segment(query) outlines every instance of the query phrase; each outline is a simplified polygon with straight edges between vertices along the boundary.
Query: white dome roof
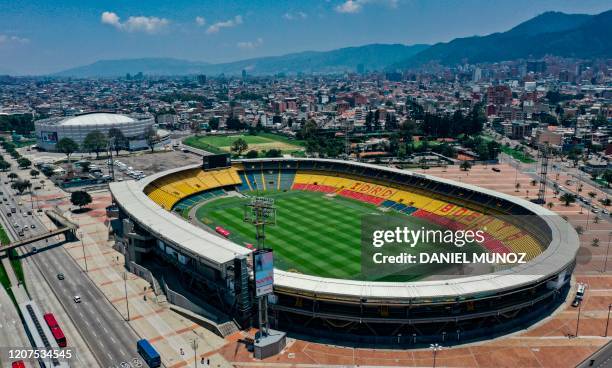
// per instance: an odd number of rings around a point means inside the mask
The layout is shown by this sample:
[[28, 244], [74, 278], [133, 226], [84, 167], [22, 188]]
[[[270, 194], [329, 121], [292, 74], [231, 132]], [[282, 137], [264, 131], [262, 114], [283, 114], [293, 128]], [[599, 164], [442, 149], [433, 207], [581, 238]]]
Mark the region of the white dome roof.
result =
[[75, 125], [98, 125], [102, 126], [124, 124], [135, 122], [135, 119], [125, 115], [120, 114], [106, 113], [91, 113], [68, 118], [64, 120], [61, 124], [70, 126]]

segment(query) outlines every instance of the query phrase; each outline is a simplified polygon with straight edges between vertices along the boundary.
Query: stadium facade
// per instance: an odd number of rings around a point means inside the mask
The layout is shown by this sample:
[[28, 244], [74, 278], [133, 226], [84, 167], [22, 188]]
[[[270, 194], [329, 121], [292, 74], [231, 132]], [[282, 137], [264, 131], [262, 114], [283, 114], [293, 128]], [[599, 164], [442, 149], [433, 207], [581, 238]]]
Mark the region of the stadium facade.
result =
[[[249, 256], [251, 250], [186, 221], [175, 211], [184, 209], [186, 205], [224, 195], [229, 191], [278, 190], [304, 190], [331, 193], [446, 224], [452, 220], [444, 209], [457, 208], [493, 218], [504, 217], [516, 231], [506, 244], [494, 239], [499, 235], [491, 234], [492, 245], [529, 253], [528, 263], [477, 276], [460, 276], [436, 280], [404, 282], [377, 282], [327, 278], [275, 269], [274, 280], [274, 296], [270, 307], [272, 327], [302, 334], [366, 343], [409, 345], [436, 342], [454, 343], [501, 334], [522, 327], [548, 314], [564, 301], [569, 289], [579, 243], [577, 233], [558, 215], [526, 200], [471, 185], [413, 172], [355, 162], [319, 159], [278, 158], [235, 161], [230, 166], [211, 169], [198, 165], [174, 169], [153, 175], [143, 180], [112, 183], [110, 187], [114, 201], [119, 209], [117, 241], [124, 247], [126, 264], [153, 259], [172, 266], [181, 273], [191, 289], [247, 326], [255, 312]], [[364, 184], [384, 188], [378, 191], [360, 191], [353, 188], [365, 188]]]
[[120, 129], [128, 141], [126, 148], [132, 150], [142, 149], [147, 147], [145, 136], [145, 132], [150, 128], [154, 126], [154, 118], [147, 116], [129, 116], [121, 114], [102, 112], [94, 112], [74, 116], [62, 117], [54, 117], [35, 121], [35, 133], [37, 140], [37, 146], [41, 149], [48, 151], [55, 151], [56, 144], [63, 138], [69, 138], [73, 140], [81, 146], [86, 136], [93, 131], [99, 131], [107, 135], [111, 128]]

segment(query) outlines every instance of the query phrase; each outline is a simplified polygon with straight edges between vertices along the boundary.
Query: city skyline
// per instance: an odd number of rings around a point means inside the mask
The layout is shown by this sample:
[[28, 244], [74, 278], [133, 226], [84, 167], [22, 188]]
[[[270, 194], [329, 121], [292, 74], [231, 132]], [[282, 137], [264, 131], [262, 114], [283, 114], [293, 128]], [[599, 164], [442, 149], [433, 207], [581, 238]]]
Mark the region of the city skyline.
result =
[[310, 50], [320, 51], [374, 43], [429, 44], [449, 41], [455, 38], [501, 32], [546, 11], [593, 14], [608, 10], [610, 4], [603, 1], [587, 1], [578, 3], [573, 1], [507, 2], [493, 4], [477, 0], [462, 3], [389, 0], [360, 0], [311, 2], [306, 6], [289, 2], [259, 2], [255, 4], [239, 1], [199, 5], [178, 2], [170, 5], [155, 1], [144, 4], [112, 2], [96, 2], [85, 5], [70, 1], [57, 8], [47, 1], [38, 0], [33, 2], [15, 2], [0, 4], [0, 55], [0, 73], [21, 74], [46, 74], [104, 59], [122, 59], [148, 57], [168, 57], [214, 63], [224, 62]]

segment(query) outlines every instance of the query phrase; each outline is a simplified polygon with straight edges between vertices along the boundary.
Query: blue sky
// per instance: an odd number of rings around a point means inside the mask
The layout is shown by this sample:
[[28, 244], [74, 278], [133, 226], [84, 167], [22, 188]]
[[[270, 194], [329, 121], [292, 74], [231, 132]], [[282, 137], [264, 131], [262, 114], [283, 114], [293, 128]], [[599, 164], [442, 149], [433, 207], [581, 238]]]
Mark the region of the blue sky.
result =
[[373, 43], [436, 43], [460, 37], [504, 31], [519, 23], [548, 10], [595, 14], [612, 8], [611, 1], [595, 0], [382, 0], [308, 0], [296, 1], [274, 0], [209, 0], [205, 1], [159, 0], [136, 1], [126, 0], [0, 0], [0, 73], [38, 74], [52, 72], [105, 59], [152, 57], [169, 57], [212, 62], [221, 62], [307, 50], [324, 50]]

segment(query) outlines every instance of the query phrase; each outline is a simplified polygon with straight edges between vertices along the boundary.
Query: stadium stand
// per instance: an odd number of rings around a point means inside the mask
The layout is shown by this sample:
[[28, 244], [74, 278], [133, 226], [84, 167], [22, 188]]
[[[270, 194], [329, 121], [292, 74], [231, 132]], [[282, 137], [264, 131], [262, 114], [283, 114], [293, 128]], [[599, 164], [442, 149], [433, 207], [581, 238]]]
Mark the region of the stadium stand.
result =
[[147, 185], [144, 190], [145, 194], [162, 207], [167, 210], [171, 210], [177, 202], [194, 194], [211, 189], [243, 184], [239, 177], [237, 170], [233, 168], [205, 171], [198, 168], [183, 171], [159, 178]]
[[[499, 253], [520, 252], [526, 252], [528, 261], [541, 253], [542, 249], [536, 239], [516, 226], [476, 211], [435, 198], [431, 195], [425, 195], [406, 190], [352, 178], [326, 175], [325, 173], [297, 172], [292, 189], [329, 193], [336, 193], [341, 196], [379, 206], [387, 207], [401, 213], [425, 219], [429, 222], [454, 230], [469, 229], [481, 229], [486, 225], [484, 246], [491, 252]], [[428, 191], [439, 190], [460, 197], [464, 196], [466, 192], [441, 183], [432, 184], [417, 178], [414, 183]], [[505, 206], [502, 210], [510, 210], [511, 206]]]

